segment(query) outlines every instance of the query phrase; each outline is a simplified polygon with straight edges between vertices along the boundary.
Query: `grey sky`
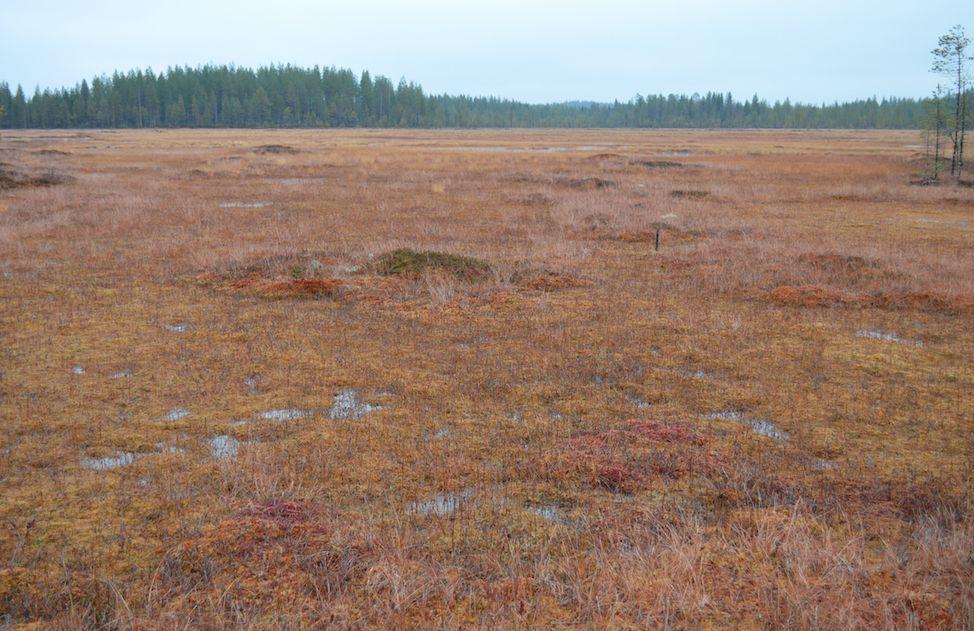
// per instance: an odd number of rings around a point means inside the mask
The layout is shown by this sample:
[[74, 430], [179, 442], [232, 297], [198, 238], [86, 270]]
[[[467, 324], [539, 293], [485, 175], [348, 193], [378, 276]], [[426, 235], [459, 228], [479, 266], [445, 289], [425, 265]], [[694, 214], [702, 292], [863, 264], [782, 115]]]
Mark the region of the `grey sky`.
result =
[[927, 71], [937, 36], [958, 22], [974, 34], [974, 0], [824, 0], [795, 2], [764, 0], [595, 0], [462, 2], [442, 0], [333, 2], [304, 0], [176, 0], [134, 3], [102, 0], [0, 0], [0, 80], [26, 88], [69, 85], [98, 74], [149, 66], [158, 72], [169, 66], [213, 62], [252, 66], [274, 63], [347, 67], [419, 82], [427, 91], [502, 96], [533, 102], [579, 99], [627, 100], [637, 93], [731, 91], [736, 95], [817, 102], [872, 96], [923, 96], [937, 83]]

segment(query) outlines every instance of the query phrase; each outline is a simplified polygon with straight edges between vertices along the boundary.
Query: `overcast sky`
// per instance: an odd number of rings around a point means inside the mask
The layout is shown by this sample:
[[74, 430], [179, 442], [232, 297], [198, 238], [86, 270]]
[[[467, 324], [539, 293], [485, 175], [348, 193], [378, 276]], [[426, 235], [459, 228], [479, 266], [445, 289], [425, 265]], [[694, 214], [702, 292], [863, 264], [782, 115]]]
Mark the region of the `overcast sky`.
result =
[[963, 23], [974, 36], [974, 0], [563, 0], [559, 1], [361, 0], [355, 2], [318, 0], [157, 0], [146, 2], [94, 0], [0, 0], [0, 80], [26, 88], [72, 85], [97, 74], [143, 66], [159, 71], [173, 65], [227, 63], [248, 66], [276, 63], [346, 67], [416, 81], [428, 92], [502, 96], [532, 102], [629, 99], [637, 93], [731, 91], [739, 98], [757, 93], [771, 100], [787, 97], [808, 103], [873, 96], [923, 96], [937, 83], [927, 70], [937, 37], [955, 23]]

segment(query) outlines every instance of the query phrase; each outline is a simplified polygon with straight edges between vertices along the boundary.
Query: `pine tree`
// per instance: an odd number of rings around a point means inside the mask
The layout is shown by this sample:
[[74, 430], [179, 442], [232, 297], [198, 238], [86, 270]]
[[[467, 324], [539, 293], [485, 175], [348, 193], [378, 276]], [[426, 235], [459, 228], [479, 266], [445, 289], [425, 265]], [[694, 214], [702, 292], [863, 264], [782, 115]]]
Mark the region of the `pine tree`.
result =
[[944, 94], [942, 86], [938, 84], [927, 104], [927, 115], [924, 132], [926, 143], [926, 159], [927, 165], [924, 179], [929, 182], [935, 182], [939, 180], [942, 144], [945, 125], [944, 108]]
[[936, 73], [949, 77], [953, 83], [954, 112], [952, 117], [950, 134], [952, 142], [951, 175], [960, 178], [964, 163], [963, 158], [966, 127], [969, 75], [968, 62], [974, 58], [968, 55], [967, 51], [970, 41], [961, 25], [956, 25], [939, 38], [938, 45], [932, 52], [934, 59], [931, 70]]

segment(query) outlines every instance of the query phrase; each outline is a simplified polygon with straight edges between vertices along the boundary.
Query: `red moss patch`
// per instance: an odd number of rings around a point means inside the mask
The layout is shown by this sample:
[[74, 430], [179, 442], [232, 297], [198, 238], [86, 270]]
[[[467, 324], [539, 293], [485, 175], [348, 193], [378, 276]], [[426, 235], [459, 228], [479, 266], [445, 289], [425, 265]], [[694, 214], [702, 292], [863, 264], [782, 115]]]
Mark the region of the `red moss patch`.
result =
[[771, 301], [780, 305], [802, 307], [815, 307], [854, 304], [857, 300], [852, 295], [829, 288], [813, 285], [803, 286], [780, 286], [771, 291], [768, 296]]
[[627, 463], [621, 462], [602, 464], [598, 466], [595, 478], [597, 485], [612, 492], [628, 494], [638, 491], [642, 486], [643, 476]]
[[536, 578], [529, 576], [517, 576], [519, 577], [501, 578], [490, 582], [484, 581], [482, 588], [485, 596], [489, 601], [504, 603], [523, 601], [532, 599], [538, 591]]
[[321, 515], [321, 509], [318, 505], [304, 501], [284, 499], [275, 499], [260, 503], [253, 503], [240, 513], [239, 517], [246, 519], [260, 519], [274, 522], [283, 527], [292, 527], [306, 522], [316, 516]]
[[816, 253], [808, 253], [798, 256], [798, 260], [803, 263], [812, 267], [833, 273], [840, 272], [857, 272], [866, 269], [871, 269], [876, 266], [861, 256], [826, 253], [824, 254]]
[[247, 277], [223, 282], [219, 285], [231, 291], [251, 293], [257, 295], [270, 298], [316, 298], [332, 296], [336, 294], [343, 285], [335, 279], [321, 278], [300, 279], [282, 278], [269, 279], [257, 277]]
[[239, 561], [254, 555], [264, 557], [267, 550], [287, 547], [292, 553], [302, 550], [311, 539], [326, 536], [331, 530], [327, 521], [323, 519], [323, 509], [316, 504], [302, 500], [290, 500], [279, 499], [256, 504], [252, 504], [229, 519], [210, 529], [203, 538], [202, 543], [218, 554], [227, 553]]
[[338, 532], [337, 522], [320, 504], [298, 499], [277, 499], [251, 505], [230, 518], [207, 528], [203, 534], [167, 557], [164, 570], [166, 578], [202, 601], [222, 593], [229, 603], [243, 611], [260, 611], [286, 604], [293, 610], [312, 609], [323, 591], [338, 589], [366, 571], [371, 554], [368, 545], [350, 533]]
[[918, 311], [956, 315], [974, 312], [974, 296], [964, 294], [953, 296], [931, 292], [893, 292], [851, 293], [817, 285], [806, 285], [802, 286], [779, 286], [767, 294], [767, 299], [776, 304], [794, 307], [839, 307], [872, 308], [887, 310], [897, 310]]
[[640, 439], [645, 439], [656, 442], [685, 444], [690, 445], [703, 445], [707, 441], [706, 437], [699, 433], [683, 426], [639, 419], [632, 419], [626, 422], [623, 429], [614, 429], [598, 433], [587, 433], [581, 434], [569, 440], [567, 445], [573, 450], [590, 452], [632, 445]]
[[894, 310], [895, 309], [912, 310], [953, 314], [962, 314], [974, 312], [974, 295], [958, 295], [950, 296], [929, 292], [901, 292], [876, 294], [869, 296], [866, 301], [868, 305], [877, 308]]
[[579, 287], [583, 284], [580, 280], [570, 275], [551, 272], [547, 272], [522, 281], [522, 285], [529, 289], [548, 292]]
[[659, 229], [661, 245], [671, 245], [675, 243], [685, 243], [693, 241], [700, 235], [698, 233], [681, 229], [669, 224], [660, 222], [662, 223], [653, 224], [651, 229], [645, 230], [622, 231], [614, 234], [608, 238], [630, 243], [655, 243], [657, 229]]
[[626, 433], [620, 430], [607, 430], [609, 431], [598, 433], [587, 433], [581, 434], [569, 440], [567, 444], [570, 449], [578, 451], [586, 451], [590, 452], [596, 450], [604, 449], [613, 445], [625, 445], [627, 441]]
[[654, 421], [630, 420], [627, 425], [628, 430], [632, 433], [644, 438], [658, 442], [703, 445], [707, 439], [702, 435], [685, 427], [660, 423]]
[[633, 419], [625, 422], [622, 428], [577, 435], [566, 442], [567, 451], [562, 455], [562, 468], [578, 475], [584, 483], [616, 493], [633, 493], [649, 488], [661, 478], [677, 479], [692, 474], [709, 475], [725, 466], [721, 455], [702, 447], [708, 443], [708, 438], [702, 434], [682, 425], [639, 419]]
[[655, 231], [649, 230], [642, 231], [624, 231], [615, 235], [616, 240], [633, 243], [640, 243], [655, 242]]

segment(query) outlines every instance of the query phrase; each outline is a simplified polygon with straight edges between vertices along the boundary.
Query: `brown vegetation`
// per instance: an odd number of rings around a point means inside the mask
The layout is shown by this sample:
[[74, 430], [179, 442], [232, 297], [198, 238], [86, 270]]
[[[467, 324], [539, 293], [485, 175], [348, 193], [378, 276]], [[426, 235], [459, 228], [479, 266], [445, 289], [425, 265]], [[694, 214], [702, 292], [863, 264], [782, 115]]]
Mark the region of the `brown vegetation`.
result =
[[67, 183], [73, 181], [70, 177], [51, 171], [46, 172], [34, 175], [27, 174], [14, 170], [7, 165], [0, 164], [0, 191], [10, 189], [36, 187], [47, 187]]
[[947, 295], [928, 292], [902, 292], [853, 293], [815, 285], [795, 286], [778, 286], [767, 295], [771, 301], [781, 305], [799, 307], [848, 307], [871, 308], [887, 310], [909, 310], [935, 312], [953, 315], [965, 314], [974, 312], [974, 295]]
[[[906, 132], [622, 131], [197, 130], [177, 131], [5, 132], [0, 154], [6, 179], [0, 202], [0, 622], [47, 628], [969, 628], [974, 626], [974, 468], [974, 189], [953, 185], [912, 187], [915, 134]], [[71, 186], [32, 183], [52, 171]]]
[[632, 162], [632, 164], [652, 169], [672, 169], [681, 168], [685, 166], [683, 163], [667, 160], [637, 160]]
[[253, 149], [254, 153], [263, 154], [275, 154], [292, 155], [300, 152], [295, 148], [287, 145], [277, 144], [267, 144], [265, 145], [261, 145]]
[[225, 286], [233, 290], [246, 291], [251, 291], [257, 294], [269, 297], [298, 297], [302, 296], [313, 297], [330, 296], [335, 294], [341, 286], [339, 282], [333, 279], [311, 278], [307, 279], [301, 278], [277, 278], [273, 279], [251, 278], [244, 278], [228, 281]]
[[692, 199], [704, 199], [710, 197], [711, 193], [707, 191], [697, 190], [673, 190], [670, 194], [673, 198]]

